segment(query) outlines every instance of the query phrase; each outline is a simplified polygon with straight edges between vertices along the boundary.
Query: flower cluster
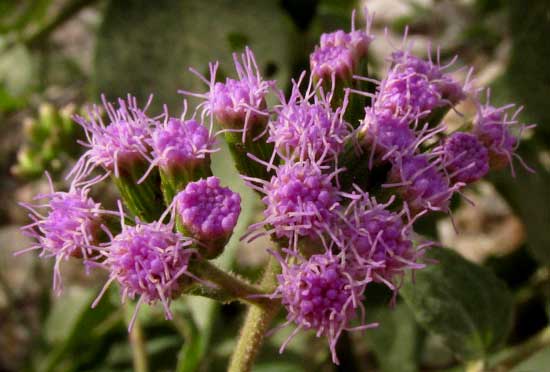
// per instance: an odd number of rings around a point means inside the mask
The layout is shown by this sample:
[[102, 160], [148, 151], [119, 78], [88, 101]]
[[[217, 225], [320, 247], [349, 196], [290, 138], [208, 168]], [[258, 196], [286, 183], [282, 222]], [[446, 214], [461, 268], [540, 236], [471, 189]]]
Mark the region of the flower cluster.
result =
[[[377, 325], [364, 323], [370, 283], [383, 283], [397, 296], [407, 272], [424, 269], [423, 252], [434, 244], [414, 234], [415, 221], [435, 212], [451, 213], [451, 199], [465, 187], [517, 159], [524, 165], [516, 152], [523, 130], [531, 128], [517, 121], [519, 110], [509, 113], [513, 106], [494, 107], [488, 101], [481, 103], [468, 78], [461, 84], [447, 69], [453, 64], [442, 65], [438, 53], [436, 61], [413, 55], [407, 47], [392, 53], [385, 77], [380, 81], [358, 75], [368, 63], [367, 50], [374, 38], [370, 31], [371, 18], [367, 17], [365, 30], [356, 29], [353, 21], [351, 32], [337, 31], [323, 35], [310, 58], [311, 72], [292, 82], [290, 97], [262, 78], [253, 53], [248, 47], [241, 56], [233, 55], [237, 76], [216, 82], [217, 63], [210, 63], [210, 80], [191, 69], [208, 87], [207, 93], [179, 92], [202, 99], [191, 118], [186, 119], [186, 104], [181, 118], [171, 117], [166, 109], [157, 117], [148, 116], [132, 96], [118, 102], [117, 108], [103, 99], [108, 122], [104, 123], [103, 113], [95, 107], [87, 119], [76, 117], [87, 133], [86, 152], [69, 174], [72, 179], [70, 191], [37, 196], [46, 202], [36, 205], [26, 204], [33, 222], [22, 229], [38, 241], [30, 250], [40, 249], [43, 256], [55, 256], [54, 289], [60, 291], [59, 263], [69, 257], [82, 258], [88, 267], [103, 267], [109, 271], [109, 279], [98, 299], [114, 281], [120, 286], [123, 299], [139, 297], [138, 304], [161, 302], [169, 319], [171, 302], [193, 285], [210, 280], [192, 270], [221, 253], [236, 226], [241, 209], [240, 195], [227, 188], [211, 173], [210, 154], [215, 151], [215, 137], [223, 133], [235, 163], [247, 186], [262, 195], [263, 220], [250, 225], [244, 238], [251, 240], [263, 235], [271, 237], [276, 247], [271, 252], [280, 265], [276, 288], [262, 299], [284, 305], [288, 323], [297, 327], [281, 348], [281, 352], [299, 330], [312, 330], [328, 339], [333, 361], [337, 364], [336, 345], [343, 331], [363, 330]], [[92, 187], [112, 175], [128, 214], [119, 202], [119, 212], [106, 211], [88, 195]], [[464, 99], [476, 103], [479, 111], [455, 132], [449, 131], [442, 119]], [[235, 288], [252, 288], [225, 273], [217, 284], [230, 295], [251, 303], [261, 290], [245, 296]], [[368, 90], [356, 81], [378, 82]], [[270, 107], [267, 97], [271, 92], [278, 101]], [[104, 169], [103, 175], [93, 175], [96, 169]], [[223, 286], [225, 279], [233, 281], [227, 288]], [[213, 134], [214, 123], [222, 129]], [[222, 271], [210, 268], [210, 274]]]

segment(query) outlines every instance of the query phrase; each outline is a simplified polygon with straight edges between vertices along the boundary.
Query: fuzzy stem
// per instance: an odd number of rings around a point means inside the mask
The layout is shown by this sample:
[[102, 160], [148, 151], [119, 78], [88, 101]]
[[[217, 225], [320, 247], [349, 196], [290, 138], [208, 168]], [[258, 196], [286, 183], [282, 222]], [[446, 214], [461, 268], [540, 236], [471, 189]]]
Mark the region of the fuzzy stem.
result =
[[[145, 346], [143, 334], [141, 326], [139, 319], [136, 319], [134, 323], [132, 328], [129, 333], [129, 339], [131, 346], [132, 352], [132, 356], [134, 371], [139, 372], [149, 372], [147, 357], [147, 352]], [[134, 311], [133, 306], [125, 305], [126, 318], [127, 320], [131, 317]]]
[[[228, 369], [229, 372], [250, 372], [256, 356], [262, 344], [264, 336], [270, 325], [280, 308], [280, 303], [273, 303], [266, 306], [251, 305], [248, 311], [240, 333], [240, 337], [233, 354]], [[276, 276], [280, 270], [280, 266], [274, 257], [271, 256], [261, 282], [261, 287], [266, 291], [272, 291], [276, 285]]]
[[[237, 300], [237, 299], [249, 304], [253, 304], [261, 306], [265, 306], [275, 301], [263, 296], [266, 292], [261, 289], [234, 275], [220, 269], [207, 260], [200, 258], [192, 263], [190, 269], [194, 274], [207, 281], [211, 282], [219, 287], [225, 294], [226, 301]], [[221, 291], [203, 291], [198, 294], [210, 297], [210, 292], [216, 296], [220, 296]]]

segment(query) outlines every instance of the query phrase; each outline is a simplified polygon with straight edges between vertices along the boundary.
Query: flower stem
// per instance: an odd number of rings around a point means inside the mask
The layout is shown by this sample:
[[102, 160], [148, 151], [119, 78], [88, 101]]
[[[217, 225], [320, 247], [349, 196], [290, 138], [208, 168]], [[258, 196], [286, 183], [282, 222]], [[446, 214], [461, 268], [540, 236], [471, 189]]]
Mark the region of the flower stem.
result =
[[[147, 357], [147, 353], [146, 349], [142, 330], [141, 325], [139, 319], [136, 319], [134, 323], [132, 328], [129, 333], [129, 339], [131, 346], [134, 371], [139, 372], [149, 372]], [[132, 315], [134, 311], [133, 306], [126, 305], [125, 308], [127, 322]]]
[[[231, 359], [228, 370], [230, 372], [250, 372], [255, 358], [262, 344], [264, 336], [270, 325], [280, 308], [280, 303], [273, 303], [268, 305], [250, 305], [243, 326], [241, 330], [239, 339]], [[270, 257], [267, 267], [261, 282], [261, 288], [266, 291], [272, 291], [276, 284], [276, 276], [280, 269], [280, 266], [274, 257]]]
[[[263, 296], [267, 293], [257, 286], [251, 284], [235, 275], [220, 269], [210, 262], [204, 259], [200, 258], [192, 263], [190, 267], [191, 272], [201, 278], [218, 286], [222, 291], [214, 289], [209, 290], [204, 286], [198, 288], [198, 295], [219, 299], [223, 292], [225, 292], [224, 302], [229, 302], [235, 300], [240, 300], [246, 303], [261, 306], [265, 306], [275, 301]], [[196, 289], [191, 288], [191, 294]]]

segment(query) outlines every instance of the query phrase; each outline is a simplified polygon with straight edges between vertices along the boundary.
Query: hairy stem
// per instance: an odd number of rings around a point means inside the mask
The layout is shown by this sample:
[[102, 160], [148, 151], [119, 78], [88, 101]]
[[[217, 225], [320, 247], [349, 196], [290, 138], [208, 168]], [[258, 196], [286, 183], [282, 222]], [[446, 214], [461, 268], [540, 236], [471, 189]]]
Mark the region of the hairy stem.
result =
[[204, 285], [200, 287], [192, 288], [191, 292], [198, 290], [197, 294], [200, 295], [217, 299], [224, 298], [224, 302], [228, 302], [234, 300], [240, 300], [246, 303], [261, 306], [265, 306], [275, 301], [273, 301], [264, 296], [266, 292], [260, 288], [232, 274], [220, 269], [210, 262], [204, 259], [200, 258], [191, 264], [190, 269], [194, 274], [201, 278], [218, 286], [220, 290], [213, 288], [208, 288]]
[[[134, 322], [133, 326], [129, 333], [129, 339], [131, 346], [134, 371], [139, 372], [149, 372], [147, 354], [142, 330], [141, 325], [138, 318]], [[133, 307], [127, 305], [125, 306], [126, 318], [127, 320], [130, 319], [134, 311]]]
[[[241, 330], [239, 339], [231, 359], [228, 370], [230, 372], [250, 372], [257, 354], [262, 344], [264, 336], [270, 325], [280, 308], [280, 303], [273, 303], [268, 305], [251, 305], [248, 310], [243, 326]], [[280, 266], [274, 257], [270, 257], [267, 267], [261, 282], [261, 288], [268, 292], [272, 291], [276, 284], [276, 276], [280, 269]]]

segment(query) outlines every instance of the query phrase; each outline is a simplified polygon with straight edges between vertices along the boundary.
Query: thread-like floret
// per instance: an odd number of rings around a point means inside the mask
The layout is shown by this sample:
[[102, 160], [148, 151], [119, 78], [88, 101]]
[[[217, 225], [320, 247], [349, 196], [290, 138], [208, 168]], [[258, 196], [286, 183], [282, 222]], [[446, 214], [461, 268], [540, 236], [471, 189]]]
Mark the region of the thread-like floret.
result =
[[226, 78], [225, 82], [216, 82], [217, 63], [210, 65], [210, 81], [193, 69], [190, 70], [209, 86], [209, 92], [200, 94], [184, 91], [179, 92], [183, 94], [200, 98], [205, 101], [198, 106], [204, 114], [208, 114], [226, 128], [243, 130], [243, 139], [245, 139], [247, 130], [259, 124], [263, 125], [267, 122], [268, 114], [265, 98], [276, 82], [263, 80], [254, 56], [251, 50], [247, 47], [239, 62], [237, 53], [232, 54], [234, 61], [238, 79]]
[[61, 262], [71, 257], [81, 258], [87, 261], [97, 257], [98, 239], [102, 231], [102, 211], [99, 204], [88, 196], [89, 189], [72, 187], [68, 192], [53, 191], [53, 186], [50, 182], [51, 193], [36, 196], [34, 200], [44, 200], [36, 204], [21, 204], [30, 211], [29, 215], [34, 222], [21, 228], [24, 234], [35, 239], [38, 243], [20, 252], [21, 253], [32, 250], [41, 250], [40, 257], [55, 257], [53, 281], [54, 292], [59, 295], [62, 290], [60, 267]]
[[268, 142], [273, 142], [278, 153], [284, 158], [317, 159], [332, 158], [342, 150], [344, 139], [350, 132], [347, 124], [342, 118], [343, 108], [338, 108], [335, 112], [331, 109], [329, 101], [319, 100], [315, 103], [291, 101], [277, 109], [277, 118], [269, 123], [269, 135]]
[[448, 211], [449, 201], [454, 192], [464, 184], [458, 183], [450, 188], [448, 179], [435, 163], [430, 162], [426, 154], [400, 157], [394, 160], [393, 164], [389, 177], [391, 184], [385, 185], [386, 187], [395, 186], [399, 187], [401, 195], [413, 212], [417, 213], [423, 210]]
[[[335, 216], [333, 210], [339, 206], [340, 197], [337, 190], [332, 181], [337, 172], [325, 174], [318, 164], [309, 161], [287, 163], [277, 168], [276, 173], [269, 182], [255, 179], [246, 178], [250, 185], [266, 195], [262, 200], [266, 206], [264, 213], [265, 220], [258, 224], [250, 226], [251, 230], [267, 225], [272, 228], [276, 236], [291, 238], [295, 236], [301, 236], [316, 237], [324, 233], [333, 221]], [[259, 188], [250, 182], [259, 182], [263, 187]]]
[[154, 222], [149, 224], [138, 223], [134, 226], [124, 226], [122, 232], [116, 236], [112, 240], [106, 247], [105, 252], [106, 258], [103, 264], [110, 270], [110, 277], [102, 292], [94, 304], [99, 300], [108, 286], [115, 280], [120, 284], [123, 299], [139, 297], [136, 314], [141, 303], [153, 304], [160, 301], [163, 305], [167, 319], [172, 317], [169, 307], [171, 300], [181, 294], [182, 286], [181, 280], [183, 275], [189, 275], [188, 270], [189, 260], [196, 251], [185, 248], [193, 242], [173, 230], [173, 224], [166, 225], [160, 222]]
[[121, 170], [137, 161], [149, 160], [150, 147], [148, 143], [151, 136], [151, 126], [155, 121], [144, 114], [150, 102], [142, 109], [138, 108], [135, 97], [128, 96], [127, 101], [119, 99], [117, 109], [102, 96], [103, 108], [108, 113], [109, 124], [104, 124], [100, 109], [95, 105], [88, 113], [89, 119], [75, 115], [75, 121], [82, 126], [86, 133], [88, 142], [81, 143], [89, 148], [78, 162], [71, 173], [78, 178], [89, 173], [92, 168], [101, 166], [118, 177]]
[[[274, 296], [281, 297], [282, 303], [288, 312], [287, 316], [288, 324], [294, 323], [297, 327], [290, 337], [281, 347], [281, 352], [293, 336], [300, 330], [315, 330], [318, 337], [327, 336], [334, 363], [338, 363], [335, 347], [341, 333], [345, 330], [350, 330], [350, 321], [356, 317], [359, 309], [363, 310], [362, 305], [364, 284], [357, 284], [347, 272], [339, 256], [333, 256], [330, 252], [325, 254], [313, 255], [306, 261], [290, 266], [283, 262], [283, 271], [277, 278], [279, 284]], [[371, 323], [357, 328], [363, 329], [375, 326]]]
[[157, 163], [161, 169], [171, 169], [179, 167], [189, 168], [208, 158], [209, 154], [213, 150], [214, 138], [210, 136], [208, 129], [194, 120], [182, 120], [175, 118], [170, 118], [163, 125], [159, 125], [153, 132], [151, 141], [151, 145], [153, 150], [153, 162]]
[[350, 81], [352, 77], [355, 66], [354, 57], [350, 50], [343, 46], [328, 45], [324, 47], [317, 47], [310, 56], [310, 65], [312, 76], [317, 79], [321, 79], [325, 81], [331, 81], [332, 77], [334, 76], [345, 81]]
[[489, 157], [487, 148], [477, 139], [475, 135], [469, 133], [457, 132], [449, 136], [445, 141], [442, 147], [443, 166], [444, 166], [452, 182], [472, 183], [480, 179], [488, 173], [489, 169]]

